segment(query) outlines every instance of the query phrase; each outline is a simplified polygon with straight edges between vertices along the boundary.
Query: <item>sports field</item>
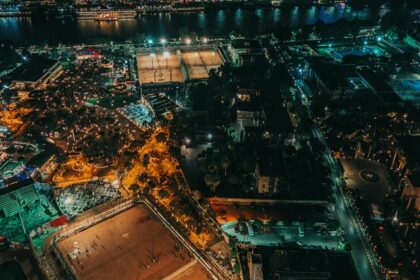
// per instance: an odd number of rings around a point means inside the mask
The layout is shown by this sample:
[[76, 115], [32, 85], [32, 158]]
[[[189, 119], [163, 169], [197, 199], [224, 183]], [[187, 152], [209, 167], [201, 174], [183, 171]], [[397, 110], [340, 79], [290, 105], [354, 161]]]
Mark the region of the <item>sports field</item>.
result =
[[158, 83], [180, 82], [184, 82], [184, 78], [182, 73], [178, 59], [174, 53], [158, 53], [148, 54], [144, 53], [137, 56], [137, 60], [139, 80], [141, 84]]
[[334, 59], [339, 61], [343, 59], [344, 57], [352, 55], [353, 56], [363, 56], [368, 55], [380, 57], [381, 56], [390, 56], [390, 54], [380, 46], [375, 44], [370, 44], [368, 45], [358, 45], [354, 46], [354, 45], [349, 46], [349, 45], [344, 46], [322, 47], [317, 50], [322, 54], [326, 54], [329, 55]]
[[207, 51], [202, 51], [182, 52], [182, 58], [186, 66], [188, 73], [189, 79], [205, 79], [209, 77], [208, 72], [213, 68], [218, 68], [223, 63], [219, 52], [215, 51], [205, 50]]
[[118, 279], [123, 280], [164, 279], [169, 276], [182, 275], [186, 265], [194, 261], [189, 255], [188, 251], [177, 242], [168, 231], [151, 213], [144, 205], [138, 205], [126, 211], [65, 239], [58, 242], [57, 246], [68, 264], [74, 268], [78, 279]]

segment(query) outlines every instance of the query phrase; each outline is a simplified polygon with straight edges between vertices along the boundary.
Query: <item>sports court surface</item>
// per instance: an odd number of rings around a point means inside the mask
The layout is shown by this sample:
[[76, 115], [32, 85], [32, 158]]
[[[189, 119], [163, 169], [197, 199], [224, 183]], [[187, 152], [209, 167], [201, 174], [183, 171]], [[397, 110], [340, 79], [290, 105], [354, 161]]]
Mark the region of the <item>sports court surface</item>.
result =
[[381, 56], [389, 56], [389, 53], [379, 46], [374, 44], [370, 45], [365, 45], [347, 46], [349, 45], [344, 46], [340, 46], [326, 47], [320, 48], [317, 50], [321, 53], [327, 54], [336, 60], [342, 60], [344, 57], [352, 55], [353, 56], [363, 56], [368, 55], [380, 57]]
[[168, 53], [142, 53], [137, 56], [137, 60], [139, 80], [141, 84], [158, 83], [165, 83], [176, 82], [180, 83], [184, 82], [184, 78], [182, 73], [178, 59], [174, 53]]
[[204, 79], [209, 77], [208, 72], [213, 68], [218, 68], [223, 62], [219, 52], [215, 51], [208, 50], [202, 51], [182, 52], [182, 59], [186, 66], [189, 78], [190, 79]]
[[194, 266], [199, 272], [202, 268], [196, 268], [198, 263], [191, 267], [191, 262], [195, 260], [190, 257], [187, 250], [178, 244], [169, 232], [151, 213], [144, 205], [138, 205], [128, 210], [63, 240], [59, 241], [57, 245], [68, 265], [73, 267], [78, 279], [117, 279], [122, 280], [163, 279], [167, 278], [178, 279], [173, 275], [182, 276]]

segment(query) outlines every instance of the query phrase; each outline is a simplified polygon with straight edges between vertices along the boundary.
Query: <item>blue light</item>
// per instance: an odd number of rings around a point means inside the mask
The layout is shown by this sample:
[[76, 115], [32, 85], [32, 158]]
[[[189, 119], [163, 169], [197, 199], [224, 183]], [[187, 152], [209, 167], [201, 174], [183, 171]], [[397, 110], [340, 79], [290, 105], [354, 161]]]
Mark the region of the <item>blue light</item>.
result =
[[147, 44], [153, 44], [153, 40], [151, 39], [150, 38], [147, 42], [149, 43]]

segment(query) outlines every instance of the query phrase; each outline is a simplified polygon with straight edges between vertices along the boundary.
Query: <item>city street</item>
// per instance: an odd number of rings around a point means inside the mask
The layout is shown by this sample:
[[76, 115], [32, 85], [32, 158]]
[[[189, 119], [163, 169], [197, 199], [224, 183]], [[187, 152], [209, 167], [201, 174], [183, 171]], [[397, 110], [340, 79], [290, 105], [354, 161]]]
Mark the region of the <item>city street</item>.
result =
[[[319, 139], [326, 148], [325, 151], [324, 158], [329, 165], [332, 172], [331, 175], [333, 195], [336, 202], [338, 218], [347, 236], [347, 240], [351, 246], [353, 258], [359, 274], [360, 279], [383, 279], [382, 273], [378, 263], [374, 255], [362, 225], [358, 217], [354, 212], [353, 207], [347, 195], [343, 190], [344, 186], [344, 182], [342, 180], [343, 174], [337, 162], [331, 155], [331, 151], [321, 131], [317, 128], [312, 128], [312, 133], [314, 137]], [[307, 109], [309, 117], [311, 116], [307, 94], [304, 87], [301, 86], [301, 81], [291, 73], [292, 78], [296, 81], [300, 94], [296, 94], [295, 97], [300, 99]]]
[[374, 255], [362, 225], [358, 217], [354, 212], [353, 207], [347, 195], [343, 190], [342, 172], [336, 160], [331, 156], [331, 152], [322, 134], [318, 128], [313, 128], [312, 131], [313, 135], [319, 139], [326, 147], [326, 151], [324, 157], [329, 164], [332, 171], [331, 178], [334, 183], [333, 186], [333, 194], [338, 206], [337, 211], [339, 220], [347, 236], [347, 240], [351, 246], [353, 257], [355, 263], [361, 279], [381, 279], [383, 278], [377, 261]]

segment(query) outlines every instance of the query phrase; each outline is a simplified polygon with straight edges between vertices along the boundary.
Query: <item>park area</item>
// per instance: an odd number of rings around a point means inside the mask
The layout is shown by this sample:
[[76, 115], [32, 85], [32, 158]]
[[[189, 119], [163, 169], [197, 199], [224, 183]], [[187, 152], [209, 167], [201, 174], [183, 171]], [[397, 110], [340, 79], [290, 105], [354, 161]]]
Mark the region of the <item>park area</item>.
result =
[[190, 79], [205, 79], [209, 77], [209, 71], [212, 69], [216, 69], [220, 67], [223, 63], [222, 59], [219, 53], [216, 51], [204, 50], [206, 51], [200, 51], [182, 52], [182, 59], [186, 66], [189, 78]]
[[184, 78], [181, 70], [179, 60], [174, 53], [165, 52], [163, 53], [142, 53], [137, 56], [137, 63], [139, 79], [141, 84], [160, 83], [171, 83], [176, 82], [180, 83], [184, 82]]
[[[197, 273], [202, 273], [202, 279], [207, 279], [201, 265], [197, 266], [196, 260], [190, 257], [189, 252], [182, 246], [144, 205], [138, 205], [124, 212], [60, 241], [56, 245], [61, 252], [67, 264], [73, 268], [78, 279], [109, 279], [132, 280], [137, 279], [185, 279], [185, 275], [193, 275]], [[190, 279], [199, 279], [194, 277]]]

